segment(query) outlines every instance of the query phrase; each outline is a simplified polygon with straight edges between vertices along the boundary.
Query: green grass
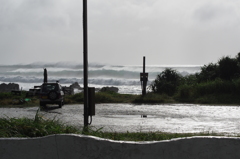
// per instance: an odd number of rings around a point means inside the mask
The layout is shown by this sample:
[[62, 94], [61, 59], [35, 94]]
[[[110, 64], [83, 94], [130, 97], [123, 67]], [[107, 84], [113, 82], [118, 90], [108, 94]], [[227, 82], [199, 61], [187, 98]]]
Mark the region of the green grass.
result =
[[76, 133], [76, 134], [80, 132], [77, 128], [71, 126], [67, 126], [60, 123], [59, 121], [55, 120], [44, 120], [40, 115], [39, 117], [38, 112], [35, 117], [35, 119], [21, 118], [0, 118], [0, 137], [40, 137], [49, 135], [54, 134], [60, 134], [65, 133], [63, 134], [72, 133]]
[[97, 102], [95, 103], [132, 103], [134, 99], [138, 97], [139, 95], [123, 94], [116, 93], [112, 92], [98, 92], [95, 97], [96, 97], [95, 101]]
[[186, 137], [199, 136], [224, 136], [221, 134], [219, 134], [207, 132], [197, 133], [175, 133], [157, 132], [127, 132], [123, 133], [113, 132], [92, 131], [89, 132], [84, 134], [89, 135], [90, 135], [113, 140], [122, 141], [155, 141], [168, 140], [176, 138]]
[[[131, 103], [140, 95], [123, 94], [116, 93], [112, 92], [97, 92], [95, 95], [95, 102], [98, 103]], [[65, 96], [65, 102], [66, 104], [70, 104], [83, 103], [84, 101], [84, 94], [82, 93], [78, 93], [74, 95], [71, 95]]]
[[[111, 92], [99, 92], [95, 94], [95, 102], [98, 103], [174, 103], [175, 101], [173, 98], [165, 94], [160, 94], [148, 93], [144, 96], [140, 95], [126, 94], [122, 94]], [[85, 102], [84, 101], [83, 97], [84, 99], [83, 93], [79, 93], [74, 95], [68, 96], [66, 96], [65, 101], [66, 104], [81, 103]]]
[[0, 93], [0, 107], [26, 107], [39, 105], [39, 101], [37, 97], [26, 97], [26, 93], [24, 90], [21, 95], [14, 95], [9, 92], [10, 93]]
[[175, 138], [185, 137], [198, 136], [222, 136], [221, 134], [209, 133], [210, 132], [202, 133], [174, 133], [154, 132], [140, 132], [132, 133], [128, 132], [124, 133], [112, 132], [103, 132], [102, 129], [96, 129], [89, 127], [87, 130], [82, 128], [77, 128], [73, 126], [69, 126], [61, 123], [57, 120], [53, 119], [54, 120], [47, 120], [40, 116], [37, 111], [35, 119], [21, 118], [0, 118], [0, 138], [19, 137], [40, 137], [55, 134], [81, 134], [94, 136], [113, 140], [130, 141], [152, 141], [169, 140]]

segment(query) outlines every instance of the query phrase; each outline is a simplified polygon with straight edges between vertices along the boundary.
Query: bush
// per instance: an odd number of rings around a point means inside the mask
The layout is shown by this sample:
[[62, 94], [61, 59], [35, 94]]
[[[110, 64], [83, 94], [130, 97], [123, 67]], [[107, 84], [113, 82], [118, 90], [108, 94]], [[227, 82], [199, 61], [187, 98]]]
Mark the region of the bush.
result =
[[209, 63], [211, 64], [205, 65], [202, 67], [201, 68], [201, 72], [197, 75], [198, 81], [199, 82], [205, 82], [214, 80], [219, 77], [219, 69], [217, 64]]
[[0, 93], [0, 97], [1, 101], [3, 99], [8, 99], [13, 98], [13, 95], [10, 93]]
[[194, 92], [196, 96], [199, 96], [213, 94], [219, 95], [217, 94], [239, 94], [240, 92], [240, 79], [231, 81], [226, 81], [219, 79], [214, 80], [216, 81], [211, 81], [203, 83], [201, 83], [195, 86], [194, 90], [195, 90]]
[[185, 98], [183, 99], [190, 98], [192, 95], [193, 87], [188, 85], [181, 85], [178, 90], [178, 96], [181, 98]]
[[181, 85], [190, 85], [191, 86], [196, 84], [197, 83], [198, 83], [197, 75], [199, 74], [191, 74], [189, 75], [188, 75], [184, 77], [181, 78]]
[[156, 76], [158, 77], [150, 84], [150, 90], [151, 90], [155, 93], [164, 94], [164, 93], [170, 96], [171, 96], [176, 92], [177, 88], [180, 83], [181, 79], [181, 77], [176, 71], [169, 68], [166, 68], [163, 72]]
[[224, 57], [222, 58], [218, 61], [219, 67], [219, 74], [220, 78], [226, 80], [230, 80], [234, 78], [239, 77], [239, 70], [238, 63], [237, 59], [233, 59], [227, 56], [228, 57]]
[[231, 80], [235, 78], [239, 78], [240, 76], [240, 53], [237, 54], [239, 55], [235, 57], [237, 58], [231, 58], [227, 56], [226, 57], [222, 57], [216, 64], [211, 63], [202, 67], [201, 68], [201, 72], [198, 74], [197, 75], [198, 82], [202, 82], [213, 81], [217, 79], [218, 78], [225, 80]]

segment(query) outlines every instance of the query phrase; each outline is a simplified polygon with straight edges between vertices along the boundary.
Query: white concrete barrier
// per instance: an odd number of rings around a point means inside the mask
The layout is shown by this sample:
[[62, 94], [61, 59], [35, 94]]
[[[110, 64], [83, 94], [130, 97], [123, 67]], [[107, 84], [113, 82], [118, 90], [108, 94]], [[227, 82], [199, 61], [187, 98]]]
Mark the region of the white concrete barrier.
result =
[[52, 135], [47, 137], [35, 138], [0, 138], [0, 158], [3, 159], [86, 159], [94, 159], [96, 158], [103, 159], [149, 159], [153, 158], [170, 159], [233, 159], [240, 158], [240, 138], [216, 137], [202, 137], [180, 138], [172, 140], [168, 140], [155, 142], [134, 142], [116, 141], [108, 140], [90, 136], [78, 135]]

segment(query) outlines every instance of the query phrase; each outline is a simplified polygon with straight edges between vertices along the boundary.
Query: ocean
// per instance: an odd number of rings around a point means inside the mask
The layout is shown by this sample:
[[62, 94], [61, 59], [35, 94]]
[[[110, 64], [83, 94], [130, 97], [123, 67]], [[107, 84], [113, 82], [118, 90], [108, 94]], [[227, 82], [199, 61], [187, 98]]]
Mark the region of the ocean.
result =
[[[83, 86], [83, 65], [81, 64], [62, 62], [51, 64], [41, 63], [37, 63], [29, 64], [7, 65], [0, 65], [0, 83], [15, 83], [19, 84], [21, 90], [28, 90], [43, 83], [43, 72], [46, 67], [48, 74], [48, 82], [54, 82], [58, 81], [64, 86], [68, 86], [75, 82], [79, 83], [82, 88]], [[142, 66], [138, 65], [118, 65], [96, 64], [89, 64], [88, 70], [89, 76], [88, 84], [90, 88], [91, 87], [100, 88], [108, 86], [110, 87], [113, 86], [119, 88], [119, 93], [126, 94], [141, 94], [141, 89], [140, 74], [143, 70]], [[155, 79], [158, 74], [162, 72], [166, 68], [171, 68], [175, 70], [184, 76], [189, 74], [193, 74], [200, 71], [201, 66], [188, 65], [172, 66], [150, 65], [146, 65], [145, 71], [149, 74], [148, 81], [148, 85]]]

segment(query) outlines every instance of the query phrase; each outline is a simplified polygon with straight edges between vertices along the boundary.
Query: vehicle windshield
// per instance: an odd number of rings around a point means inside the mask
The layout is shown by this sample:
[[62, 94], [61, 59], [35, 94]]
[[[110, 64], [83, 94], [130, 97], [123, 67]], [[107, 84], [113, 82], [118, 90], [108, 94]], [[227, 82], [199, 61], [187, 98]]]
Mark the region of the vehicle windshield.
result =
[[44, 84], [42, 87], [42, 92], [48, 92], [54, 90], [54, 91], [58, 91], [58, 85], [54, 84]]

